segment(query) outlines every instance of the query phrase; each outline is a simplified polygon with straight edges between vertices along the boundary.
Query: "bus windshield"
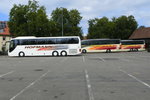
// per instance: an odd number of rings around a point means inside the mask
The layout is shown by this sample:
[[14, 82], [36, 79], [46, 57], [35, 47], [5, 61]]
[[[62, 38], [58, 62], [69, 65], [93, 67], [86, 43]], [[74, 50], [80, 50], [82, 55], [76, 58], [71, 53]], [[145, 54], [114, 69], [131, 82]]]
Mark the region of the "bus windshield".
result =
[[16, 47], [18, 43], [18, 41], [16, 40], [11, 40], [9, 46], [10, 44], [9, 48], [9, 52], [13, 51]]

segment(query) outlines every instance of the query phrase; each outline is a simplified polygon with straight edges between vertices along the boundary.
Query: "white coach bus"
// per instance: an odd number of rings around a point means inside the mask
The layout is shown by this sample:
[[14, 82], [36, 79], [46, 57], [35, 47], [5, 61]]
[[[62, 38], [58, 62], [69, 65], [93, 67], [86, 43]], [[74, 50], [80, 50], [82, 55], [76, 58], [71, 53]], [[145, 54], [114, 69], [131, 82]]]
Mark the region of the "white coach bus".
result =
[[8, 55], [11, 56], [18, 56], [22, 57], [25, 56], [62, 56], [73, 55], [77, 55], [81, 54], [81, 41], [79, 37], [77, 36], [68, 36], [64, 37], [21, 37], [13, 38], [10, 42], [9, 50], [8, 51]]

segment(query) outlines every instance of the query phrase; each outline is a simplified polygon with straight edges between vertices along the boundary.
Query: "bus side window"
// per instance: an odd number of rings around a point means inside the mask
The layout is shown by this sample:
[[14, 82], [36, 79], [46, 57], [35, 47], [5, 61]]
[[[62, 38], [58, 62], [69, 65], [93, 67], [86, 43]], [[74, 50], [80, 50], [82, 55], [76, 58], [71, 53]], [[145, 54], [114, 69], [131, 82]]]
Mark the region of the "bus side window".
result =
[[62, 38], [61, 40], [61, 44], [68, 44], [68, 39], [66, 38]]
[[28, 40], [24, 39], [26, 40], [20, 40], [20, 43], [18, 44], [23, 45], [28, 45]]
[[78, 38], [70, 38], [72, 39], [68, 39], [68, 44], [78, 44], [79, 42]]
[[56, 39], [51, 39], [52, 43], [52, 44], [56, 44]]
[[47, 44], [56, 44], [56, 39], [47, 39], [46, 42], [47, 40]]
[[46, 44], [46, 43], [45, 39], [37, 39], [37, 44]]
[[86, 41], [82, 41], [81, 44], [82, 45], [86, 45]]
[[62, 39], [61, 38], [57, 38], [56, 41], [57, 44], [62, 44]]
[[30, 39], [29, 41], [28, 39], [28, 44], [32, 45], [36, 45], [37, 43], [38, 42], [34, 39]]

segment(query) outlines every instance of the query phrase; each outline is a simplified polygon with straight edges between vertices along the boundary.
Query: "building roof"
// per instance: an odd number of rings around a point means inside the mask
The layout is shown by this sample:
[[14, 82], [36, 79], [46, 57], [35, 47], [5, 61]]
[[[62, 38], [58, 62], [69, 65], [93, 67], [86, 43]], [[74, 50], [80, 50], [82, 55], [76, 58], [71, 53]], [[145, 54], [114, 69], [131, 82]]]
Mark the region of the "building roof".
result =
[[150, 27], [146, 27], [148, 28], [142, 28], [136, 29], [133, 33], [129, 38], [130, 39], [141, 39], [150, 38]]
[[6, 21], [0, 21], [0, 35], [10, 35], [9, 28]]

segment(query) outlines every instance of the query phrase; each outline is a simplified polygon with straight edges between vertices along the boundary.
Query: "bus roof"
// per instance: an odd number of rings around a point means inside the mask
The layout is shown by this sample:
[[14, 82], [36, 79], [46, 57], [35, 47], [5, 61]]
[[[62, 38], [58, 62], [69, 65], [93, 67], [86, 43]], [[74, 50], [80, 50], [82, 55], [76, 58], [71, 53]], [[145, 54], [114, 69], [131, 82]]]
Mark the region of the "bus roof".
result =
[[21, 37], [12, 38], [15, 39], [40, 39], [53, 38], [79, 38], [79, 36], [66, 36], [54, 37], [41, 37], [29, 36], [19, 36]]
[[12, 39], [28, 39], [37, 38], [34, 36], [21, 36], [17, 37]]
[[121, 40], [121, 42], [133, 41], [145, 41], [143, 40]]
[[119, 39], [109, 39], [105, 38], [107, 39], [91, 39], [81, 40], [83, 41], [87, 41], [100, 40], [121, 40]]

